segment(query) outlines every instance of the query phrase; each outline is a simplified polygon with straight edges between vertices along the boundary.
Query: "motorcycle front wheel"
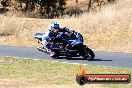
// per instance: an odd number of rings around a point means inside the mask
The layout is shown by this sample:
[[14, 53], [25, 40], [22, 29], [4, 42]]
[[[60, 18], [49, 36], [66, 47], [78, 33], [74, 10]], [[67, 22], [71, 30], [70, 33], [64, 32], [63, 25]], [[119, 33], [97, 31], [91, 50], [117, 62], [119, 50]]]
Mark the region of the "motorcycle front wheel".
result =
[[49, 53], [50, 57], [54, 58], [55, 59], [59, 57], [58, 54], [52, 51], [50, 52]]

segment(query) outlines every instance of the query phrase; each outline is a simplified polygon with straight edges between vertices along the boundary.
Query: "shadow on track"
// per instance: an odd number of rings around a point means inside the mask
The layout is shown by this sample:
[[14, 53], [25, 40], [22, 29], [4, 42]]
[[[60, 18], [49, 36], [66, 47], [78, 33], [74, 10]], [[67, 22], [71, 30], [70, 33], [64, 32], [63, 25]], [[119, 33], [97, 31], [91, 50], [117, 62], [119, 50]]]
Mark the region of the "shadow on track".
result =
[[107, 60], [99, 59], [95, 59], [91, 61], [114, 61], [112, 60]]
[[[61, 59], [74, 60], [86, 60], [86, 59], [79, 57], [60, 57], [56, 59]], [[108, 60], [100, 59], [96, 59], [96, 58], [93, 60], [87, 60], [90, 61], [112, 61], [114, 60], [110, 60], [106, 59]]]

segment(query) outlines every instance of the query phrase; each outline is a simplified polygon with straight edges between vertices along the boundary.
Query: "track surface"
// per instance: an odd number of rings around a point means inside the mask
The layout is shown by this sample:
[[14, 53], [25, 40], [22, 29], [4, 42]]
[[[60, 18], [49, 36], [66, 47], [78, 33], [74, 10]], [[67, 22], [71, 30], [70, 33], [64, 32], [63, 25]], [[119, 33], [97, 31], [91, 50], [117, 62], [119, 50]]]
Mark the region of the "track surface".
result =
[[61, 59], [54, 59], [52, 58], [47, 54], [43, 52], [38, 51], [35, 47], [29, 47], [15, 46], [11, 46], [1, 45], [0, 48], [0, 56], [12, 56], [25, 58], [29, 58], [43, 60], [55, 61], [64, 62], [72, 63], [87, 64], [101, 65], [108, 66], [122, 67], [131, 68], [132, 66], [132, 53], [128, 53], [116, 52], [111, 52], [97, 51], [95, 52], [96, 58], [95, 56], [95, 61], [90, 61], [84, 60], [81, 58], [71, 58], [67, 59], [69, 58]]

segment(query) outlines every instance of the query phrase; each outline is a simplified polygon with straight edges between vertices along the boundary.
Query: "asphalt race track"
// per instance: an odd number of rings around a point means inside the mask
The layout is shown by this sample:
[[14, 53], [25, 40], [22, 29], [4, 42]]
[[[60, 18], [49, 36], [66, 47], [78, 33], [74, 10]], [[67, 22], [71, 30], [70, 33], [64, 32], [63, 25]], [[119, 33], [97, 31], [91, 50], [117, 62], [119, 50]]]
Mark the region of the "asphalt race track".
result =
[[96, 65], [111, 66], [120, 67], [131, 68], [132, 66], [132, 53], [115, 52], [110, 52], [100, 51], [96, 51], [95, 54], [96, 56], [94, 61], [83, 60], [81, 57], [75, 58], [71, 58], [55, 59], [51, 58], [49, 55], [43, 52], [38, 51], [36, 47], [29, 47], [15, 46], [11, 46], [1, 45], [0, 48], [0, 56], [12, 56], [26, 58], [31, 58], [36, 60], [37, 59], [42, 60], [57, 61], [67, 63], [73, 63], [77, 64], [75, 63], [84, 64], [91, 64]]

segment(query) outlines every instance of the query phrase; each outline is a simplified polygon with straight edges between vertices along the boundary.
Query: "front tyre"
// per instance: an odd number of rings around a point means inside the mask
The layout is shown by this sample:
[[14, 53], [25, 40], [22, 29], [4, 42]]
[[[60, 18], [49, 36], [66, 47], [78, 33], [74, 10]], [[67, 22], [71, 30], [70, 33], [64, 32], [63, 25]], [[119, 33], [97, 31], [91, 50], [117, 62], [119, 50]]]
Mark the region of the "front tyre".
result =
[[85, 45], [84, 48], [84, 56], [83, 54], [84, 59], [89, 60], [94, 60], [95, 55], [94, 52]]
[[48, 52], [50, 56], [51, 57], [56, 59], [57, 57], [58, 59], [58, 54], [52, 51], [51, 51], [49, 52]]

